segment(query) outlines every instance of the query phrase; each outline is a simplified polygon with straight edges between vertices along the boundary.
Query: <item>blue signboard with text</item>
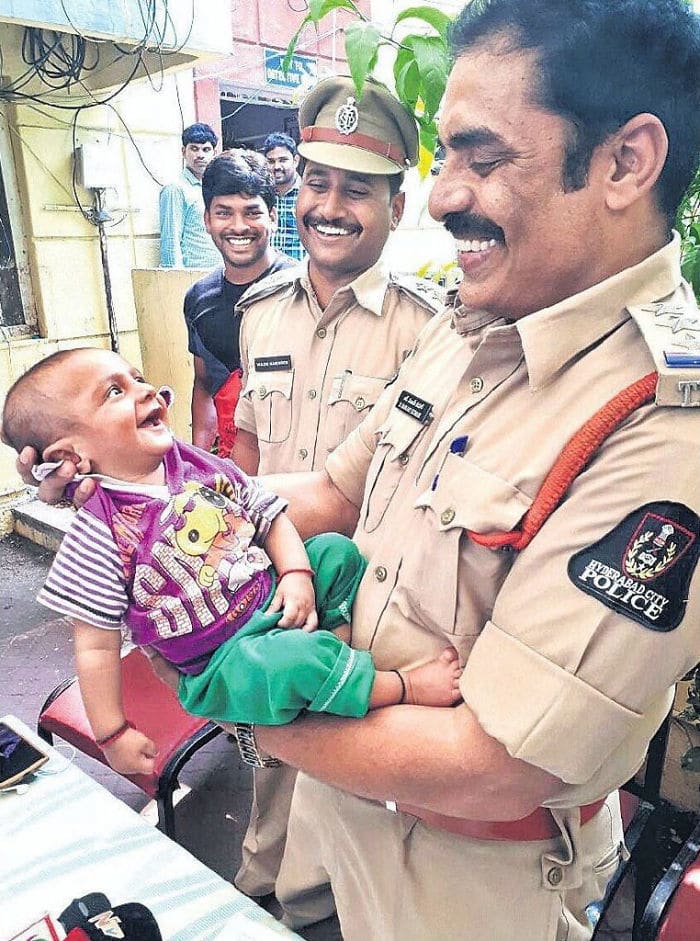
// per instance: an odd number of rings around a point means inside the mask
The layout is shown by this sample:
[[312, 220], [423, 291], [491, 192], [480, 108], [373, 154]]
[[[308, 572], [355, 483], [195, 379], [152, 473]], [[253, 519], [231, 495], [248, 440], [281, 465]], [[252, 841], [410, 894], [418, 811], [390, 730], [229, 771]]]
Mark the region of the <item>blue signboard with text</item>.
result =
[[294, 54], [287, 74], [283, 71], [282, 64], [285, 56], [284, 52], [265, 48], [265, 80], [267, 84], [290, 89], [298, 89], [307, 87], [317, 80], [317, 63], [314, 57]]

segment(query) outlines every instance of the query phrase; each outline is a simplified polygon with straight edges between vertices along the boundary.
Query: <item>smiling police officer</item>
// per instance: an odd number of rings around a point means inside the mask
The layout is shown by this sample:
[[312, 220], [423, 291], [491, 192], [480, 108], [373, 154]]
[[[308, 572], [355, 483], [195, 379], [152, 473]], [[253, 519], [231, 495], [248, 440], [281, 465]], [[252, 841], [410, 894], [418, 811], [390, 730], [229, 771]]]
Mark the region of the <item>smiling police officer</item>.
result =
[[[405, 170], [417, 162], [418, 137], [415, 119], [382, 87], [370, 81], [358, 101], [352, 79], [340, 76], [321, 81], [302, 102], [299, 113], [301, 137], [299, 152], [306, 160], [297, 202], [298, 231], [309, 258], [302, 266], [277, 273], [249, 289], [237, 306], [241, 318], [242, 391], [234, 420], [238, 431], [231, 458], [248, 472], [263, 474], [322, 469], [328, 456], [365, 417], [412, 348], [421, 329], [441, 306], [441, 292], [433, 285], [415, 278], [390, 274], [381, 258], [387, 239], [402, 217], [405, 195], [400, 189]], [[255, 770], [255, 797], [236, 885], [251, 896], [263, 896], [273, 891], [285, 841], [287, 817], [296, 771], [284, 767]], [[334, 906], [330, 893], [319, 889], [318, 918], [332, 913]], [[307, 891], [313, 861], [307, 844], [303, 876]]]

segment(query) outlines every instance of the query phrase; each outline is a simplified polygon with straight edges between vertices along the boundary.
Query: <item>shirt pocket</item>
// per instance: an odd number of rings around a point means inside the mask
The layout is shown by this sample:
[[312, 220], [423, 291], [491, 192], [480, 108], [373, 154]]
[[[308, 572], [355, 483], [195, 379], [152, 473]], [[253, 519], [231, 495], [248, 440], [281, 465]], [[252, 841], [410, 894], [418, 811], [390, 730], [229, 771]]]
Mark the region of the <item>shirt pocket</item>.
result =
[[291, 432], [292, 416], [292, 396], [294, 381], [294, 369], [282, 371], [272, 371], [263, 373], [253, 372], [249, 374], [247, 383], [242, 395], [251, 402], [254, 411], [257, 439], [267, 443], [280, 443], [287, 440]]
[[420, 531], [407, 538], [400, 579], [407, 604], [419, 621], [431, 630], [453, 635], [453, 641], [463, 658], [491, 613], [496, 595], [514, 560], [514, 553], [484, 547], [473, 542], [468, 535], [469, 530], [480, 533], [509, 531], [515, 528], [531, 504], [531, 499], [514, 485], [462, 457], [449, 453], [431, 487], [420, 494], [415, 503], [416, 508], [424, 513]]
[[373, 532], [382, 521], [405, 471], [417, 442], [428, 426], [394, 409], [388, 420], [377, 431], [378, 442], [372, 462], [369, 469], [365, 489], [365, 502], [362, 510], [361, 523], [366, 532]]
[[389, 380], [385, 378], [360, 375], [348, 371], [333, 379], [328, 400], [327, 431], [326, 445], [328, 453], [332, 451], [361, 423], [384, 390]]

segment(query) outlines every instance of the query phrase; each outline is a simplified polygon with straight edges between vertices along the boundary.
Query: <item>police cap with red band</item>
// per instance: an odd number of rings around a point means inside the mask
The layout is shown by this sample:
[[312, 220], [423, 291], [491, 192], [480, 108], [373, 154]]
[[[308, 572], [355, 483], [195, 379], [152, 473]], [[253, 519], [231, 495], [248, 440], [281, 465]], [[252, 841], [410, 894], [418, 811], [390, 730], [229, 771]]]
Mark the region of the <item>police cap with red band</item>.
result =
[[301, 138], [298, 151], [306, 159], [331, 167], [363, 173], [387, 175], [399, 173], [416, 164], [418, 157], [418, 131], [416, 121], [403, 105], [381, 85], [371, 79], [366, 79], [360, 99], [350, 76], [333, 76], [318, 83], [301, 102], [298, 116]]

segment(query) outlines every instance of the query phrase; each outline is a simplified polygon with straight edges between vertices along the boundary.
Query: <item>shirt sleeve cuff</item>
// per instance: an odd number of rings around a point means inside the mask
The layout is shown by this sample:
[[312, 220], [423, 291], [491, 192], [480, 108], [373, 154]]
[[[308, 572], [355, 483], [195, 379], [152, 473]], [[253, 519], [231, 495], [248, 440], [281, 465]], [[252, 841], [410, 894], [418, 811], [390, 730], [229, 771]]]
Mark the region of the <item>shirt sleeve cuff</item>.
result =
[[491, 623], [487, 622], [468, 659], [461, 681], [462, 696], [486, 733], [502, 743], [510, 755], [543, 769], [570, 784], [582, 784], [589, 780], [615, 750], [644, 720], [643, 716], [611, 700], [597, 690]]
[[363, 439], [359, 429], [355, 429], [346, 440], [330, 454], [326, 462], [325, 468], [335, 486], [339, 489], [346, 499], [359, 509], [362, 505], [366, 476], [374, 453], [368, 448]]

